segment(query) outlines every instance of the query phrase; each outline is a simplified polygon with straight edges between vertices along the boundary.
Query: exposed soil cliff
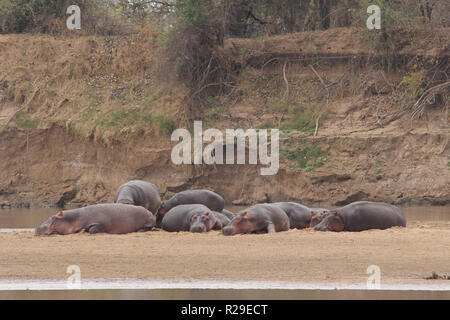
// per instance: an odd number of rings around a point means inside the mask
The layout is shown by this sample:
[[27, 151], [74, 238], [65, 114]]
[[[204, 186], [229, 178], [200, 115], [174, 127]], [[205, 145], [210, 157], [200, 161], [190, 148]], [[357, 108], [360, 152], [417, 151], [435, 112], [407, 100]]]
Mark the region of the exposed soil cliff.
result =
[[171, 160], [172, 142], [169, 135], [174, 128], [191, 126], [193, 118], [185, 104], [189, 92], [183, 86], [163, 87], [154, 75], [158, 62], [155, 57], [157, 32], [147, 30], [128, 38], [56, 38], [38, 35], [0, 36], [0, 205], [49, 205], [69, 203], [80, 204], [112, 201], [115, 189], [127, 180], [136, 178], [154, 182], [165, 197], [186, 188], [209, 188], [222, 194], [229, 203], [239, 204], [292, 199], [307, 203], [341, 204], [362, 199], [400, 203], [448, 204], [450, 200], [449, 92], [448, 87], [434, 92], [420, 110], [413, 108], [418, 96], [445, 80], [449, 66], [449, 35], [406, 44], [392, 61], [391, 69], [382, 69], [384, 57], [359, 39], [351, 29], [332, 29], [256, 40], [229, 39], [221, 50], [239, 67], [236, 82], [227, 96], [210, 97], [207, 107], [196, 118], [204, 121], [204, 128], [281, 128], [280, 169], [275, 176], [261, 176], [258, 165], [174, 165]]

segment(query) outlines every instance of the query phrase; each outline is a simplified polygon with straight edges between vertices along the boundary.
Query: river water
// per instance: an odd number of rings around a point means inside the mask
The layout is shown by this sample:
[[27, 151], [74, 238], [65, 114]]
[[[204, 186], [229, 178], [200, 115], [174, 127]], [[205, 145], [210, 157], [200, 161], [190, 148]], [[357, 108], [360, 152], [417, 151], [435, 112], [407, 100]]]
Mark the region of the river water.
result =
[[[59, 210], [55, 208], [16, 208], [14, 209], [0, 209], [0, 228], [2, 232], [11, 231], [6, 229], [13, 229], [34, 228], [38, 226], [52, 215], [56, 214]], [[450, 206], [399, 206], [404, 213], [408, 222], [417, 221], [450, 221]], [[234, 213], [246, 207], [240, 206], [231, 206], [226, 208]]]

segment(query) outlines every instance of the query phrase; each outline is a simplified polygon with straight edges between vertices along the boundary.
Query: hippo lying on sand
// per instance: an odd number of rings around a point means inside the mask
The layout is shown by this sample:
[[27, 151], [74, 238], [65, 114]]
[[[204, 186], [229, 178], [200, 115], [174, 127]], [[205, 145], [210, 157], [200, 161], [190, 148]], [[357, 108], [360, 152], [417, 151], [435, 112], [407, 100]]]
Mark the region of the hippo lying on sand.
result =
[[207, 207], [211, 210], [219, 212], [222, 212], [225, 202], [223, 198], [219, 195], [211, 191], [207, 190], [199, 189], [201, 190], [189, 190], [181, 192], [176, 194], [166, 202], [162, 204], [158, 211], [157, 216], [157, 226], [160, 227], [161, 222], [165, 214], [173, 208], [180, 205], [195, 204], [201, 204]]
[[303, 205], [293, 202], [278, 202], [271, 204], [280, 208], [288, 215], [290, 222], [290, 228], [292, 229], [296, 228], [297, 229], [309, 228], [312, 215], [311, 213], [311, 209]]
[[153, 184], [148, 182], [137, 180], [132, 180], [120, 186], [116, 192], [114, 200], [115, 203], [129, 204], [138, 206], [142, 206], [151, 212], [156, 215], [158, 209], [161, 205], [161, 201], [159, 193], [157, 187]]
[[216, 230], [220, 230], [222, 226], [221, 220], [217, 218], [215, 214], [207, 207], [201, 204], [192, 204], [188, 205], [179, 205], [167, 212], [162, 219], [162, 229], [171, 232], [187, 231], [194, 232], [207, 232], [213, 229]]
[[313, 227], [320, 223], [325, 217], [326, 216], [328, 215], [329, 211], [328, 209], [318, 208], [311, 208], [311, 218], [309, 227]]
[[221, 224], [222, 224], [222, 228], [229, 224], [231, 220], [231, 219], [227, 218], [229, 217], [223, 213], [224, 212], [220, 213], [215, 211], [212, 211], [216, 219], [220, 220]]
[[134, 232], [142, 232], [150, 230], [155, 226], [155, 218], [148, 210], [142, 207], [122, 204], [98, 204], [81, 208], [59, 212], [58, 214], [51, 217], [39, 227], [36, 230], [36, 234], [43, 235], [59, 234], [63, 235], [77, 233], [84, 230], [92, 234], [97, 233], [101, 233], [122, 234]]
[[234, 213], [233, 213], [230, 211], [226, 209], [223, 209], [220, 213], [224, 215], [229, 219], [230, 219], [230, 220], [234, 218]]
[[228, 225], [222, 229], [223, 235], [232, 235], [246, 233], [254, 233], [265, 232], [270, 233], [289, 230], [290, 226], [289, 218], [285, 212], [277, 206], [270, 204], [258, 204], [237, 213]]
[[330, 210], [324, 217], [320, 223], [315, 226], [315, 230], [324, 231], [361, 231], [371, 229], [386, 229], [395, 226], [406, 227], [406, 220], [400, 209], [392, 205], [386, 203], [378, 202], [359, 201], [334, 210]]

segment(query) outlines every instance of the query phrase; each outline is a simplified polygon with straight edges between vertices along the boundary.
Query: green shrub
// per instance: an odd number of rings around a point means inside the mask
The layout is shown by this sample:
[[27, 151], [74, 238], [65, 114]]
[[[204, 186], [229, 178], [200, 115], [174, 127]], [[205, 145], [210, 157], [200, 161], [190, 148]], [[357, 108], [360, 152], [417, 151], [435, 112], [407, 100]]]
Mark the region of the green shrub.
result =
[[[58, 34], [65, 30], [65, 24], [68, 17], [66, 9], [71, 5], [79, 5], [82, 15], [82, 30], [91, 33], [112, 35], [110, 34], [116, 34], [127, 33], [129, 28], [123, 23], [128, 19], [124, 18], [126, 13], [120, 10], [120, 3], [117, 3], [113, 6], [106, 1], [102, 0], [0, 0], [0, 33], [16, 33], [29, 32], [54, 33]], [[120, 14], [124, 15], [119, 19]]]
[[415, 72], [408, 73], [408, 75], [404, 76], [402, 80], [402, 84], [406, 84], [408, 88], [409, 96], [413, 98], [414, 98], [419, 95], [421, 87], [425, 78], [425, 70], [422, 69], [422, 70]]
[[52, 19], [65, 17], [67, 8], [72, 4], [76, 4], [85, 9], [90, 1], [76, 0], [0, 0], [0, 32], [5, 33], [18, 33], [33, 29], [39, 26], [47, 25]]
[[272, 119], [269, 119], [267, 120], [261, 124], [258, 128], [261, 129], [268, 129], [275, 128], [275, 125]]
[[312, 145], [310, 146], [305, 144], [300, 146], [296, 149], [292, 150], [284, 150], [281, 154], [281, 159], [286, 159], [295, 163], [298, 167], [303, 168], [307, 171], [310, 171], [314, 169], [314, 167], [323, 165], [327, 155], [328, 154], [318, 146]]
[[292, 119], [280, 127], [281, 130], [294, 130], [307, 132], [312, 133], [315, 129], [315, 121], [314, 117], [316, 106], [314, 105], [310, 105], [305, 108], [298, 107], [292, 112], [294, 115]]
[[15, 120], [17, 127], [25, 129], [32, 129], [36, 128], [38, 124], [38, 120], [36, 119], [32, 119], [29, 114], [26, 114], [28, 113], [21, 111], [23, 112], [20, 112], [16, 115]]
[[158, 115], [153, 118], [153, 120], [155, 124], [158, 128], [160, 132], [160, 133], [167, 134], [171, 134], [176, 128], [176, 124], [174, 120], [169, 117], [167, 117], [163, 115]]

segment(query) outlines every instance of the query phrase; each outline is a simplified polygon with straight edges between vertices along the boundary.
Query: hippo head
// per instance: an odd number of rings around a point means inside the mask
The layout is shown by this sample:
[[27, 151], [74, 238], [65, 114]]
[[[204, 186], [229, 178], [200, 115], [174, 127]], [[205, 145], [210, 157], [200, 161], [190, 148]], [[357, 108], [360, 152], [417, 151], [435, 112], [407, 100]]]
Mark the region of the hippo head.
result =
[[201, 232], [207, 232], [213, 228], [216, 222], [216, 220], [211, 212], [206, 212], [202, 213], [195, 213], [191, 216], [190, 223], [190, 232], [200, 233]]
[[38, 235], [47, 235], [51, 234], [49, 227], [52, 222], [52, 218], [51, 216], [48, 220], [43, 223], [37, 229], [36, 227], [35, 233]]
[[124, 204], [131, 205], [135, 205], [134, 201], [130, 199], [121, 199], [119, 200], [115, 203]]
[[320, 223], [316, 225], [314, 229], [320, 231], [334, 231], [339, 232], [344, 230], [345, 228], [345, 221], [343, 216], [339, 212], [335, 210], [330, 210], [323, 218]]
[[328, 214], [329, 211], [311, 211], [311, 215], [309, 228], [310, 227], [314, 227], [320, 223]]
[[74, 226], [74, 222], [69, 218], [63, 212], [59, 212], [58, 214], [51, 217], [46, 221], [42, 225], [36, 229], [36, 234], [41, 235], [64, 234], [73, 233]]
[[231, 220], [229, 224], [222, 229], [223, 234], [226, 235], [234, 235], [240, 233], [249, 233], [253, 231], [254, 230], [254, 226], [256, 222], [255, 219], [251, 213], [247, 212], [244, 212], [237, 215]]

